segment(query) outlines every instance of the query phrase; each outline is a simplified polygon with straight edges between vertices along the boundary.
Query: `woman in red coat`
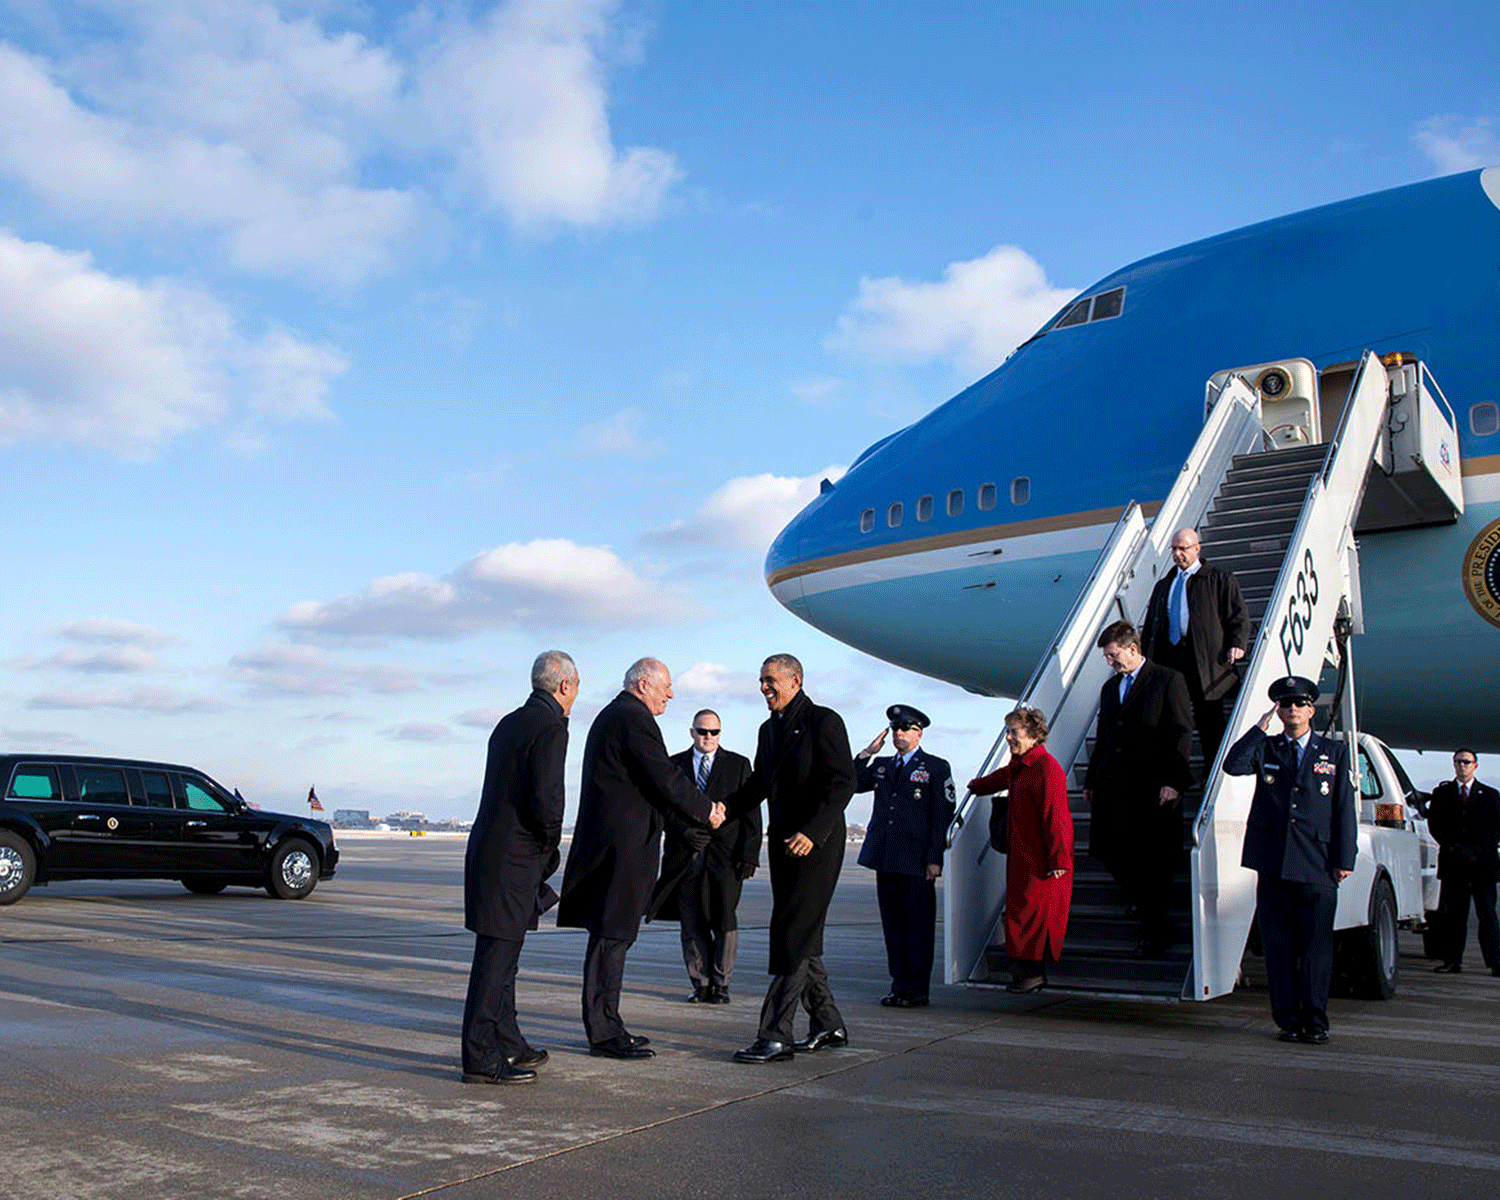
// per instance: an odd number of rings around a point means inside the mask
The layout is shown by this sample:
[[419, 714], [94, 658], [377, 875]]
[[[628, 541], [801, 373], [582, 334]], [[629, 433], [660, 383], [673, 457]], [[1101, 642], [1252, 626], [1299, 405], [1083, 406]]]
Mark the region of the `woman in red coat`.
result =
[[1019, 706], [1006, 717], [1005, 736], [1011, 753], [1008, 762], [994, 773], [969, 781], [968, 789], [979, 796], [1009, 791], [1006, 843], [1003, 849], [1007, 856], [1004, 926], [1006, 950], [1013, 969], [1012, 992], [1035, 992], [1046, 983], [1046, 961], [1058, 961], [1066, 929], [1071, 898], [1074, 832], [1068, 804], [1065, 772], [1044, 746], [1049, 727], [1041, 710]]

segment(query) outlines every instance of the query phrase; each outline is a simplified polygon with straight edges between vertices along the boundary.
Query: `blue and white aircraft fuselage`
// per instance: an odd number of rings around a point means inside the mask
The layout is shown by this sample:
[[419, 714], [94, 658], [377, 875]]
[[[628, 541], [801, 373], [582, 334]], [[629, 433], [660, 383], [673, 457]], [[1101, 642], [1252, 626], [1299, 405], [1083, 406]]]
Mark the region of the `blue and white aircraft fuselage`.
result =
[[1082, 587], [1109, 532], [1129, 501], [1153, 511], [1171, 487], [1203, 423], [1205, 381], [1220, 369], [1301, 357], [1320, 368], [1357, 359], [1363, 351], [1406, 352], [1428, 365], [1456, 413], [1466, 509], [1456, 524], [1360, 535], [1364, 633], [1355, 644], [1360, 723], [1405, 748], [1500, 747], [1500, 340], [1500, 167], [1416, 184], [1257, 224], [1147, 258], [1100, 280], [994, 371], [916, 422], [874, 445], [781, 532], [766, 557], [767, 584], [789, 611], [848, 644], [894, 663], [984, 694], [1018, 696]]

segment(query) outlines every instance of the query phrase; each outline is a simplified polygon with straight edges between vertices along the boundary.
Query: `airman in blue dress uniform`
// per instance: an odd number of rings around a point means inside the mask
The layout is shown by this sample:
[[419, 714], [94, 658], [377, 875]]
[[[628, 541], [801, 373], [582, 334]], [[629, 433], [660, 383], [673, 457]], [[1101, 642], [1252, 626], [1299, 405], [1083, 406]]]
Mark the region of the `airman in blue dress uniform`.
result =
[[[1327, 1006], [1333, 968], [1334, 924], [1338, 884], [1352, 872], [1357, 852], [1357, 813], [1348, 747], [1343, 740], [1321, 737], [1310, 729], [1319, 688], [1305, 677], [1287, 676], [1270, 685], [1269, 696], [1276, 705], [1225, 753], [1223, 769], [1229, 775], [1256, 775], [1256, 788], [1248, 817], [1241, 864], [1258, 872], [1257, 919], [1264, 951], [1274, 1019], [1283, 1041], [1320, 1044], [1329, 1040]], [[1272, 737], [1267, 733], [1272, 715], [1280, 718], [1284, 734]]]
[[[880, 1002], [887, 1007], [917, 1007], [927, 1005], [934, 954], [935, 881], [940, 874], [948, 824], [954, 812], [954, 786], [949, 762], [920, 750], [919, 744], [930, 719], [912, 706], [897, 704], [887, 708], [888, 726], [856, 758], [857, 792], [874, 791], [872, 814], [858, 863], [877, 872], [877, 894], [893, 988]], [[873, 759], [890, 732], [896, 755]]]

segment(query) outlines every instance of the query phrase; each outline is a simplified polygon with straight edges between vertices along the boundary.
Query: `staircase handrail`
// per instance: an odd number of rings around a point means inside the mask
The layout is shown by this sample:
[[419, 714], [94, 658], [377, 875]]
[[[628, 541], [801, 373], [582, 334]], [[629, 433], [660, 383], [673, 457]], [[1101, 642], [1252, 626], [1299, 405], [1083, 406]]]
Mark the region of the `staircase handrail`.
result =
[[1240, 693], [1208, 775], [1208, 784], [1193, 829], [1194, 954], [1191, 986], [1197, 999], [1225, 994], [1234, 988], [1254, 906], [1254, 874], [1239, 865], [1244, 823], [1253, 790], [1253, 779], [1224, 776], [1220, 766], [1227, 751], [1259, 718], [1271, 680], [1295, 673], [1317, 679], [1341, 603], [1352, 589], [1347, 573], [1357, 567], [1349, 548], [1369, 469], [1385, 424], [1389, 383], [1383, 364], [1372, 352], [1364, 353], [1333, 439], [1309, 485], [1243, 676]]

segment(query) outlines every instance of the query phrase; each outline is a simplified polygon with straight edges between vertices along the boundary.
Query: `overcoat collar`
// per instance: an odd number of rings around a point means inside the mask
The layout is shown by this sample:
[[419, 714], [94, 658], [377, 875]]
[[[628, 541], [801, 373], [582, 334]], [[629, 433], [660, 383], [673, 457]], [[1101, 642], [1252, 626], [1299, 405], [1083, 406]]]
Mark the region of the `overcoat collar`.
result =
[[569, 719], [564, 712], [561, 705], [553, 695], [535, 688], [528, 699], [527, 703], [534, 704], [548, 709], [566, 724]]

